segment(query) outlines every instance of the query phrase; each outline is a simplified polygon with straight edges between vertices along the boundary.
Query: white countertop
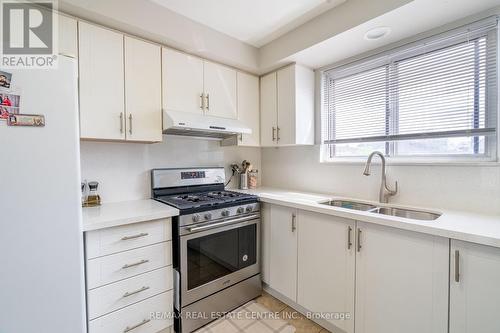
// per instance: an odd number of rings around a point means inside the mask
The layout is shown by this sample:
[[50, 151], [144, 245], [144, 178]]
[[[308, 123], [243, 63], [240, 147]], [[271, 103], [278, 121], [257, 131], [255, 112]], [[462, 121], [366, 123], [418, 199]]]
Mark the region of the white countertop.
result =
[[422, 207], [415, 207], [389, 204], [390, 206], [429, 211], [442, 214], [436, 221], [421, 221], [354, 210], [319, 204], [330, 199], [347, 199], [379, 205], [384, 205], [376, 202], [335, 196], [326, 194], [321, 194], [293, 191], [281, 189], [263, 187], [252, 190], [235, 190], [259, 196], [260, 201], [275, 204], [331, 215], [408, 230], [486, 245], [500, 247], [500, 216], [487, 215], [458, 211], [434, 209], [429, 209]]
[[150, 199], [142, 200], [122, 202], [112, 203], [105, 203], [100, 206], [94, 207], [86, 207], [82, 209], [83, 217], [83, 231], [88, 231], [129, 224], [171, 217], [179, 215], [179, 211], [172, 207]]

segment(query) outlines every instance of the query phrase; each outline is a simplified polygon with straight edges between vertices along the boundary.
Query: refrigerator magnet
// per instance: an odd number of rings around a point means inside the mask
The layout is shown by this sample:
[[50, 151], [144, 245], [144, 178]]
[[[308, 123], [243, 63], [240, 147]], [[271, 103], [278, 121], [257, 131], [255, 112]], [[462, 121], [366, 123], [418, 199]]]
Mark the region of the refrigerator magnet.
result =
[[45, 125], [45, 117], [42, 115], [17, 114], [16, 114], [10, 114], [7, 120], [7, 125], [10, 126], [19, 126], [40, 127], [44, 127]]

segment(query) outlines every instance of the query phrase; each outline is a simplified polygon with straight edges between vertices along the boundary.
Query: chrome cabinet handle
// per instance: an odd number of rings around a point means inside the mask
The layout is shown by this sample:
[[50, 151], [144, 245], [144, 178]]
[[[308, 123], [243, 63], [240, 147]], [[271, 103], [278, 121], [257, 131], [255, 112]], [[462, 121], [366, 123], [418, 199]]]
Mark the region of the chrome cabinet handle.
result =
[[132, 135], [132, 123], [133, 117], [132, 119], [132, 114], [130, 114], [129, 117], [129, 125], [130, 123], [129, 130], [129, 134]]
[[151, 288], [148, 286], [143, 286], [143, 287], [135, 291], [129, 292], [127, 292], [122, 296], [123, 298], [131, 296], [147, 290]]
[[141, 265], [149, 262], [149, 260], [141, 260], [141, 261], [134, 263], [130, 264], [126, 264], [121, 268], [124, 269], [125, 269]]
[[459, 250], [456, 250], [455, 253], [455, 282], [460, 282], [460, 255]]
[[121, 112], [120, 115], [120, 133], [123, 133], [123, 112]]
[[130, 332], [131, 331], [151, 321], [151, 319], [144, 319], [142, 322], [132, 326], [127, 326], [123, 332], [124, 333]]
[[347, 244], [347, 248], [348, 250], [351, 249], [352, 245], [351, 235], [352, 233], [352, 227], [350, 226], [348, 226], [348, 233]]
[[203, 110], [204, 110], [205, 107], [204, 102], [204, 95], [203, 93], [199, 95], [200, 99], [200, 109]]
[[280, 129], [281, 128], [277, 127], [277, 134], [276, 141], [279, 141], [280, 139], [280, 133], [279, 135], [280, 131]]
[[210, 109], [210, 97], [208, 93], [207, 92], [206, 99], [207, 103], [206, 106], [206, 110], [209, 111]]
[[129, 240], [138, 238], [147, 236], [150, 234], [148, 233], [141, 233], [136, 235], [130, 236], [126, 236], [121, 238], [121, 240]]
[[357, 231], [357, 252], [361, 252], [360, 251], [362, 247], [361, 242], [361, 233], [362, 233], [361, 229], [358, 228]]
[[295, 232], [296, 230], [296, 215], [294, 212], [292, 215], [292, 232]]
[[272, 141], [275, 141], [276, 140], [275, 135], [275, 131], [276, 131], [275, 127], [272, 127]]

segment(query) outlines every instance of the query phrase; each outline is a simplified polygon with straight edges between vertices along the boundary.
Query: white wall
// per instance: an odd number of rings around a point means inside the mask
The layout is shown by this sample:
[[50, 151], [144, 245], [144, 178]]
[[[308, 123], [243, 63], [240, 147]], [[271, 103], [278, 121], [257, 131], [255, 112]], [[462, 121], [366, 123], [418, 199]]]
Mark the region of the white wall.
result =
[[[391, 202], [433, 208], [463, 210], [493, 214], [500, 214], [500, 165], [492, 166], [475, 166], [391, 165], [387, 168], [389, 185], [393, 185], [394, 180], [398, 180], [400, 188], [398, 196], [391, 198]], [[339, 165], [319, 163], [319, 146], [301, 147], [267, 148], [262, 149], [262, 165], [263, 173], [262, 184], [266, 186], [314, 192], [318, 192], [363, 199], [378, 200], [378, 193], [380, 182], [380, 167], [374, 165], [372, 169], [372, 175], [368, 177], [362, 175], [364, 164], [359, 164]]]
[[[82, 178], [90, 181], [94, 180], [100, 183], [99, 189], [103, 202], [113, 202], [150, 198], [150, 172], [151, 168], [176, 167], [199, 167], [222, 166], [226, 167], [226, 176], [229, 180], [230, 172], [229, 164], [240, 163], [245, 159], [253, 163], [253, 168], [260, 171], [261, 167], [260, 158], [260, 148], [240, 147], [220, 147], [219, 141], [213, 141], [183, 137], [165, 136], [163, 142], [154, 144], [120, 143], [90, 142], [81, 142], [81, 156]], [[239, 185], [236, 178], [231, 182], [230, 187]]]

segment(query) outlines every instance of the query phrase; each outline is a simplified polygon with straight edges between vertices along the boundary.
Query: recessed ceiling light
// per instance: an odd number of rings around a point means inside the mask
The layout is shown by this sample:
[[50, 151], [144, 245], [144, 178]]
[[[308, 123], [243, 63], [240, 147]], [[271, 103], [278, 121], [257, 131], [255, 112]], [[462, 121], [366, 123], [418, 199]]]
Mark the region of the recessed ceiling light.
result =
[[376, 40], [386, 36], [391, 32], [391, 28], [387, 27], [378, 27], [371, 29], [365, 33], [364, 38], [367, 40]]

